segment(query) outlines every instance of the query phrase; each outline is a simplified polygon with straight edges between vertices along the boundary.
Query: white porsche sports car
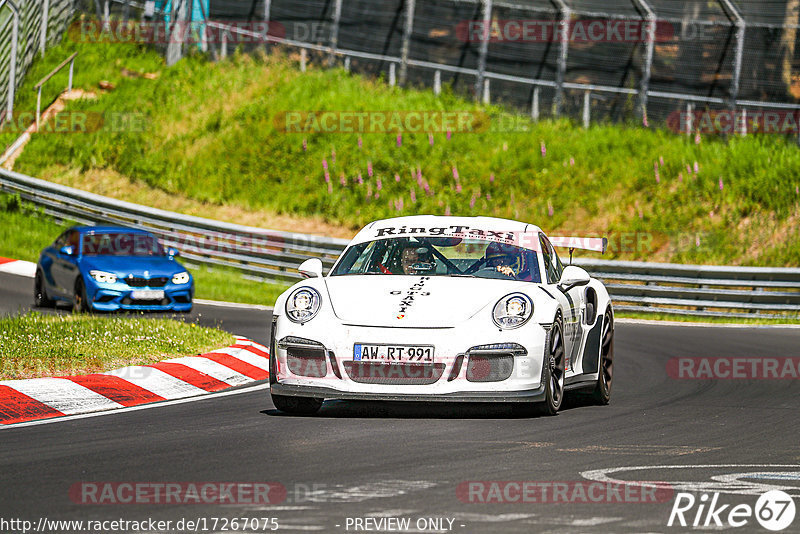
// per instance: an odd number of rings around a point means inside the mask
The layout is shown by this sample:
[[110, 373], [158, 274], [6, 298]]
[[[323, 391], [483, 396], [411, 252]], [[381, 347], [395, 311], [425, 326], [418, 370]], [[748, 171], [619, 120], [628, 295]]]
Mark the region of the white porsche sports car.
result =
[[294, 285], [278, 298], [273, 312], [270, 359], [270, 388], [274, 406], [285, 413], [314, 414], [326, 399], [368, 399], [372, 400], [506, 402], [535, 407], [550, 416], [560, 409], [565, 391], [582, 390], [604, 405], [609, 401], [613, 372], [613, 311], [606, 287], [578, 266], [564, 266], [552, 245], [592, 250], [605, 252], [606, 238], [548, 238], [538, 227], [526, 223], [494, 218], [420, 215], [377, 221], [366, 226], [353, 239], [325, 277], [318, 257], [307, 260], [298, 269], [308, 279]]

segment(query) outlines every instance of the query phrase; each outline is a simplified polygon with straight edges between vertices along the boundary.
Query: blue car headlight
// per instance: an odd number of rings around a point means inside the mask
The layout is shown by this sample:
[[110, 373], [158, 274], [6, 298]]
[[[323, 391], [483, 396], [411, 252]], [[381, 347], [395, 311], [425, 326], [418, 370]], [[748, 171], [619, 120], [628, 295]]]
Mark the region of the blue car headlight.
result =
[[294, 291], [288, 298], [286, 302], [286, 309], [287, 317], [292, 321], [296, 323], [304, 323], [310, 321], [319, 312], [321, 300], [320, 294], [315, 289], [308, 287], [303, 287]]
[[185, 271], [174, 275], [173, 274], [172, 281], [173, 284], [180, 285], [188, 283], [190, 279], [189, 273]]
[[117, 275], [115, 274], [98, 270], [91, 270], [89, 274], [93, 279], [99, 283], [107, 283], [111, 284], [116, 283], [117, 279]]

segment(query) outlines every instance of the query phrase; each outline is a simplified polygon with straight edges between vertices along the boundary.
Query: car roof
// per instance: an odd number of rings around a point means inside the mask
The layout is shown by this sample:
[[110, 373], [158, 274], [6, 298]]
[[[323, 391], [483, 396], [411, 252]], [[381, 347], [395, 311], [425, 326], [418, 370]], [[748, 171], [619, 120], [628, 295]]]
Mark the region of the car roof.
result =
[[119, 226], [77, 226], [70, 229], [71, 230], [77, 230], [80, 234], [103, 233], [110, 233], [114, 232], [144, 234], [149, 234], [151, 233], [144, 230]]
[[456, 231], [460, 227], [463, 231], [476, 230], [481, 230], [485, 232], [500, 232], [510, 234], [537, 234], [541, 231], [538, 226], [523, 222], [500, 218], [479, 216], [475, 217], [427, 215], [418, 215], [393, 218], [375, 221], [365, 226], [352, 240], [351, 245], [374, 240], [383, 237], [395, 235], [423, 235], [427, 232], [411, 232], [411, 229], [421, 229], [444, 228]]

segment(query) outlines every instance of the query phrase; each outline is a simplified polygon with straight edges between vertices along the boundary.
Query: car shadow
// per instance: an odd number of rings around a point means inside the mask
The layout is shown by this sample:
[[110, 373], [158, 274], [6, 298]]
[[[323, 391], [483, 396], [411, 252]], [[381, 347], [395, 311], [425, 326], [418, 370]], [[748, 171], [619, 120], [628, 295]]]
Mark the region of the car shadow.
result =
[[[327, 400], [318, 413], [311, 415], [299, 415], [287, 414], [276, 409], [263, 410], [259, 413], [273, 417], [330, 418], [387, 418], [410, 419], [544, 419], [551, 417], [537, 412], [534, 406], [502, 403], [423, 402], [377, 401], [354, 400]], [[559, 413], [588, 405], [584, 401], [567, 397]]]

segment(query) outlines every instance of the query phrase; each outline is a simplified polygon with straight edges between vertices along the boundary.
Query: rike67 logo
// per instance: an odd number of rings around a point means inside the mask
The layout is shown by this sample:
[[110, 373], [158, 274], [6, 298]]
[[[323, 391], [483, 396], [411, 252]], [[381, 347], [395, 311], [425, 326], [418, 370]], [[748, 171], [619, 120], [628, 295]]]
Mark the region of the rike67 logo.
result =
[[780, 490], [771, 490], [761, 495], [752, 507], [750, 504], [720, 504], [720, 493], [703, 493], [697, 498], [694, 494], [681, 492], [677, 494], [668, 521], [667, 526], [692, 527], [702, 529], [725, 527], [726, 528], [737, 528], [752, 525], [754, 520], [762, 527], [771, 531], [782, 531], [791, 525], [794, 520], [796, 512], [795, 504], [791, 496]]

